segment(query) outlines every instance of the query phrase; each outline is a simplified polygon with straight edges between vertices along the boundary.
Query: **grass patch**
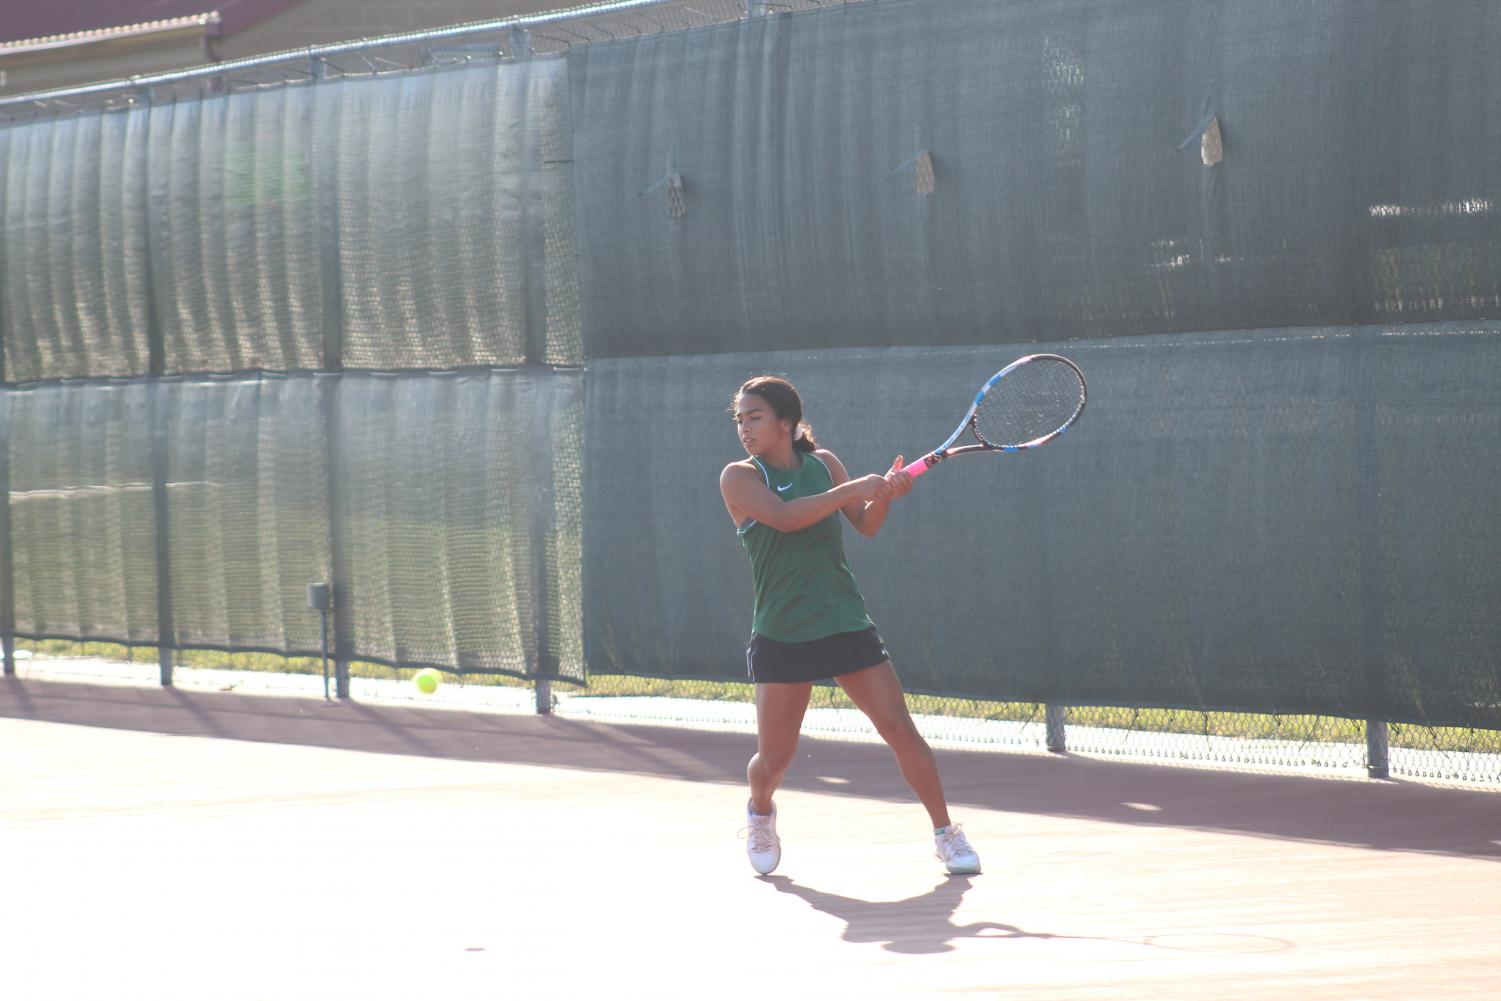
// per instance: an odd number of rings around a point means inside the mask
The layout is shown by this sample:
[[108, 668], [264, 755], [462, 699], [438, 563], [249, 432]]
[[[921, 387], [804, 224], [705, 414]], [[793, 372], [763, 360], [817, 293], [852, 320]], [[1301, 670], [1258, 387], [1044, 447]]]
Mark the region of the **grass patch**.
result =
[[1286, 715], [1157, 708], [1137, 709], [1109, 707], [1069, 707], [1065, 712], [1065, 722], [1070, 725], [1203, 736], [1330, 743], [1363, 743], [1365, 738], [1363, 722], [1333, 717], [1301, 715]]
[[[217, 650], [181, 649], [173, 652], [173, 664], [178, 667], [249, 672], [322, 676], [324, 662], [318, 657], [294, 657], [262, 652], [226, 652]], [[139, 664], [157, 664], [159, 660], [158, 648], [154, 646], [132, 646], [112, 643], [59, 640], [25, 641], [27, 647], [39, 655], [58, 658], [88, 659]], [[407, 681], [423, 668], [398, 668], [380, 663], [356, 660], [350, 663], [350, 675], [354, 678]], [[450, 675], [451, 679], [461, 679], [463, 684], [506, 687], [532, 687], [529, 681], [503, 675], [478, 674]], [[334, 663], [330, 660], [329, 669], [332, 674]]]
[[[574, 697], [662, 697], [750, 703], [754, 701], [754, 686], [747, 682], [672, 679], [596, 674], [590, 677], [588, 688], [580, 690]], [[905, 693], [908, 706], [912, 714], [1015, 721], [1042, 720], [1044, 712], [1042, 704], [1005, 702]], [[809, 708], [855, 709], [854, 705], [837, 685], [815, 685], [810, 696]]]

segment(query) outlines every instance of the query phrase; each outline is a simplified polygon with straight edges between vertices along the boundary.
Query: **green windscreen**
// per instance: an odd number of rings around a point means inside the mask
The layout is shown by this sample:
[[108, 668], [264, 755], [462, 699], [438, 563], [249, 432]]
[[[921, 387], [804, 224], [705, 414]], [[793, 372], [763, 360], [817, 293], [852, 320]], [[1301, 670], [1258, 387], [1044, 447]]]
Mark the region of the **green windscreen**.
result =
[[[1034, 345], [1068, 352], [1089, 378], [1090, 400], [1082, 420], [1061, 439], [1029, 453], [957, 456], [928, 472], [892, 510], [878, 538], [866, 539], [846, 527], [844, 545], [904, 683], [914, 690], [1004, 700], [1308, 713], [1494, 727], [1501, 724], [1501, 679], [1494, 657], [1501, 635], [1492, 607], [1501, 587], [1500, 501], [1488, 457], [1501, 449], [1501, 325], [1465, 327], [1294, 328]], [[1018, 355], [1017, 347], [835, 349], [597, 362], [591, 367], [584, 513], [586, 638], [592, 671], [744, 680], [751, 611], [750, 570], [716, 486], [723, 465], [743, 455], [726, 412], [731, 396], [744, 379], [767, 371], [790, 376], [803, 394], [805, 418], [854, 475], [887, 470], [899, 452], [910, 461], [945, 439], [984, 380]]]
[[1486, 0], [1327, 0], [882, 0], [785, 13], [679, 1], [596, 11], [542, 27], [354, 46], [27, 105], [0, 99], [0, 350], [4, 447], [0, 625], [21, 635], [310, 654], [322, 639], [305, 585], [332, 582], [337, 657], [584, 682], [590, 672], [740, 679], [750, 614], [749, 573], [715, 483], [739, 450], [724, 409], [744, 378], [769, 371], [791, 375], [820, 434], [854, 472], [883, 471], [942, 442], [984, 379], [1026, 351], [1057, 350], [1083, 366], [1092, 394], [1082, 423], [1035, 454], [955, 459], [925, 475], [874, 541], [845, 533], [855, 570], [906, 684], [917, 692], [1066, 704], [1315, 713], [1442, 725], [1500, 726], [1498, 502], [1491, 461], [1501, 443], [1501, 235], [1495, 150], [1501, 147], [1500, 6]]

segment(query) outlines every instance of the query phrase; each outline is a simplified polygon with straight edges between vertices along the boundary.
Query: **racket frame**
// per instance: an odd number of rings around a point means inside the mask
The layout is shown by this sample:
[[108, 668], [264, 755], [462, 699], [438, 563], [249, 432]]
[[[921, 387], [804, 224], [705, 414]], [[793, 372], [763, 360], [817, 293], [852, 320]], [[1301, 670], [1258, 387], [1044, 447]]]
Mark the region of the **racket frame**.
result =
[[[950, 456], [974, 452], [995, 452], [1012, 453], [1033, 449], [1049, 442], [1064, 434], [1081, 416], [1087, 402], [1087, 384], [1082, 372], [1074, 362], [1060, 355], [1048, 353], [1038, 353], [1021, 357], [990, 377], [981, 387], [960, 423], [944, 443], [921, 458], [907, 465], [902, 471], [916, 477]], [[987, 442], [974, 426], [976, 412], [988, 393], [1007, 375], [1021, 366], [1041, 360], [1063, 363], [1074, 372], [1080, 383], [1079, 404], [1068, 419], [1053, 431], [1023, 443], [1000, 445]], [[974, 444], [954, 446], [967, 428], [978, 441]]]

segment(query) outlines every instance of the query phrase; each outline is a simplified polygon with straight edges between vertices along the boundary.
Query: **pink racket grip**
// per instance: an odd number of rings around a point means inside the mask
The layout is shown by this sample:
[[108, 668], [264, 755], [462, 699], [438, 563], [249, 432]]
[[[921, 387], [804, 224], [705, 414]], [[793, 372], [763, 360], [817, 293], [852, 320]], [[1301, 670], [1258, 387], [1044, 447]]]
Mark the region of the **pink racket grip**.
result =
[[906, 473], [914, 478], [923, 474], [936, 463], [932, 461], [932, 453], [909, 464], [902, 469], [902, 472]]

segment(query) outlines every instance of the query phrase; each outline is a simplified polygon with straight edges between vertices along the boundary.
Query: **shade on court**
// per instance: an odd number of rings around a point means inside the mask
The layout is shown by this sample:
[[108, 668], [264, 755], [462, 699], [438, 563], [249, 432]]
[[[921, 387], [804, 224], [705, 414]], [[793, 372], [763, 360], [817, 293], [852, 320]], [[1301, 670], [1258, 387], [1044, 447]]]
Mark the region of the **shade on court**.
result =
[[1333, 1001], [1488, 996], [1501, 970], [1489, 920], [1501, 882], [1495, 794], [1454, 788], [1195, 770], [1042, 755], [938, 752], [951, 800], [985, 861], [982, 876], [947, 878], [933, 857], [923, 818], [883, 747], [806, 739], [779, 800], [785, 859], [772, 878], [756, 878], [743, 858], [741, 769], [752, 742], [747, 735], [303, 699], [7, 679], [0, 683], [0, 756], [29, 764], [0, 772], [6, 874], [0, 955], [9, 989], [31, 1001], [93, 997], [171, 999], [448, 999], [785, 997], [1175, 999], [1292, 997]]

